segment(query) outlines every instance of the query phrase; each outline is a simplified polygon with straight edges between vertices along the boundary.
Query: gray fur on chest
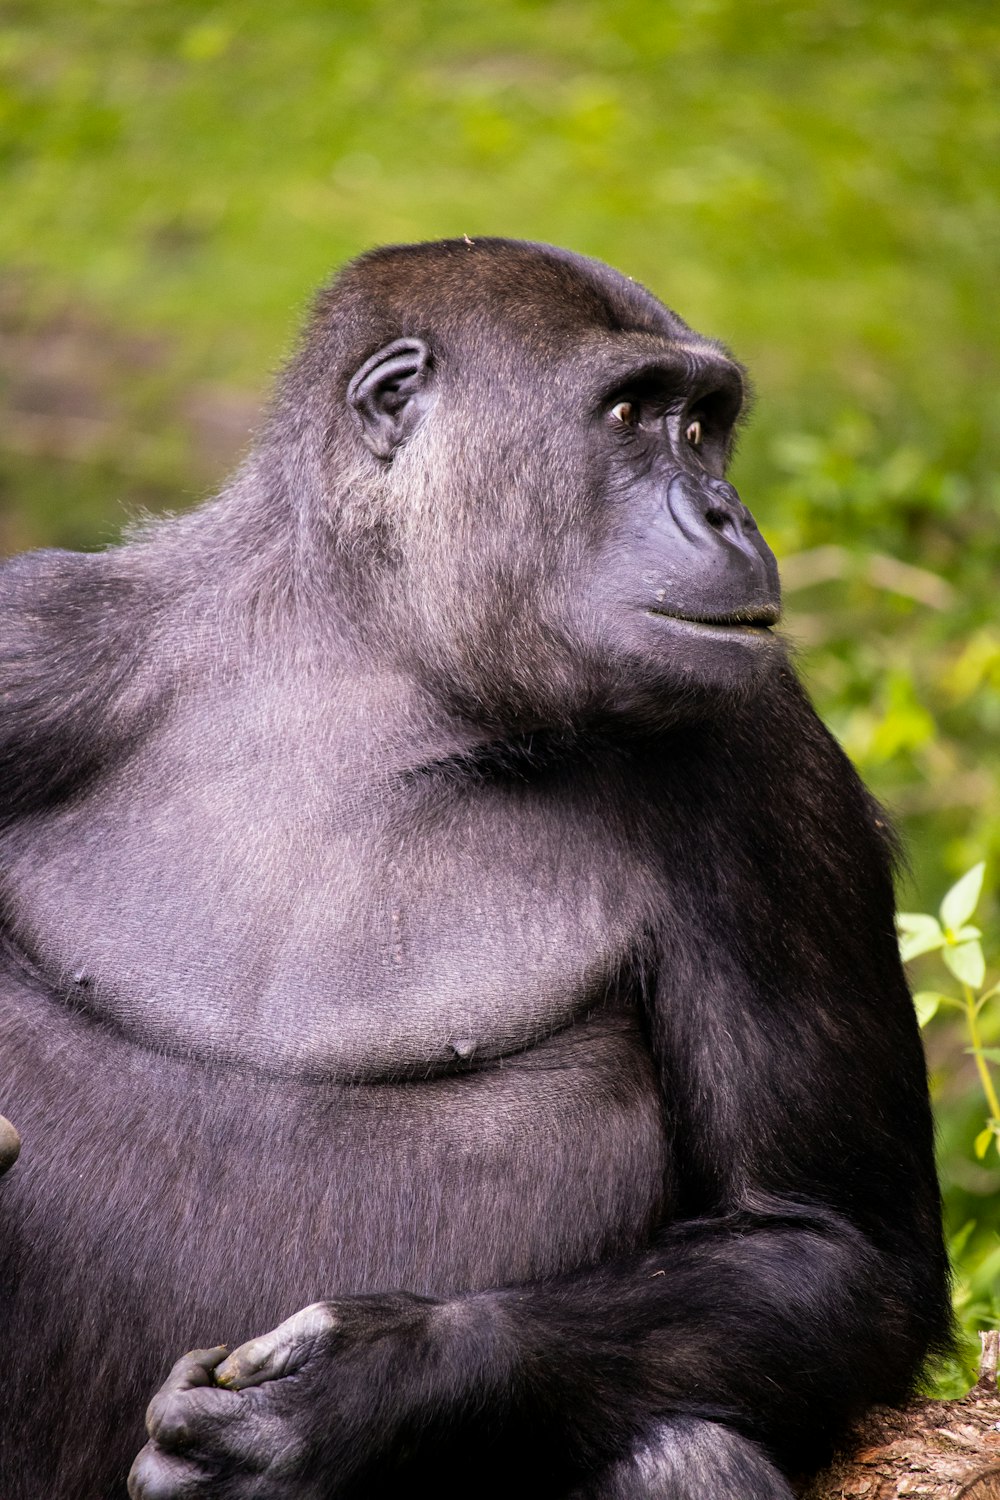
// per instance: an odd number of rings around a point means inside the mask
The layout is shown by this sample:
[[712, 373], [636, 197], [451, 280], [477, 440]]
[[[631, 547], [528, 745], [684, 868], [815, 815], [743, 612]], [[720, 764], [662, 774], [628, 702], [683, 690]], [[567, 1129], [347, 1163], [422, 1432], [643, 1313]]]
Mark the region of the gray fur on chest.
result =
[[280, 754], [231, 757], [209, 781], [179, 747], [171, 757], [169, 744], [156, 762], [139, 763], [80, 805], [57, 813], [46, 828], [32, 830], [30, 857], [11, 845], [7, 854], [15, 935], [36, 962], [70, 996], [145, 1044], [295, 1073], [354, 1079], [423, 1076], [518, 1051], [571, 1023], [610, 995], [638, 924], [621, 902], [621, 856], [597, 823], [552, 843], [543, 810], [527, 787], [479, 788], [460, 799], [451, 785], [442, 816], [433, 797], [397, 796], [390, 775], [376, 796], [360, 797], [348, 769]]

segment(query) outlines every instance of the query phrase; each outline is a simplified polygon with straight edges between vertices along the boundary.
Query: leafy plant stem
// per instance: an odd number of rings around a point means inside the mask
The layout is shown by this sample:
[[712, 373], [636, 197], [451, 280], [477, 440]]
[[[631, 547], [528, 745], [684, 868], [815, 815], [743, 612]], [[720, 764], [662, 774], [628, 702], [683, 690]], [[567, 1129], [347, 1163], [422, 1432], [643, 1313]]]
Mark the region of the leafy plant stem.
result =
[[977, 1000], [971, 987], [963, 983], [962, 989], [968, 1029], [980, 1081], [993, 1119], [1000, 1119], [1000, 1104], [986, 1060], [982, 1052], [982, 1043], [978, 1023], [978, 1007]]

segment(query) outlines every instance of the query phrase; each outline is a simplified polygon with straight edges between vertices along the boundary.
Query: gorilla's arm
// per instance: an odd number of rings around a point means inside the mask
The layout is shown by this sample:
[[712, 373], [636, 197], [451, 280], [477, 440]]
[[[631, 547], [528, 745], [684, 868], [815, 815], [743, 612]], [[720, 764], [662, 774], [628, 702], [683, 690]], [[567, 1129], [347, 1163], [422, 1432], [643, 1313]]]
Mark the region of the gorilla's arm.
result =
[[0, 830], [11, 820], [54, 804], [80, 789], [107, 764], [121, 761], [139, 734], [153, 731], [166, 689], [163, 672], [145, 669], [160, 600], [160, 588], [143, 579], [142, 571], [121, 563], [117, 553], [78, 554], [54, 549], [26, 554], [0, 566]]
[[[878, 1393], [899, 1394], [922, 1334], [890, 1272], [859, 1236], [830, 1219], [775, 1215], [677, 1226], [647, 1255], [564, 1280], [436, 1303], [405, 1297], [358, 1298], [317, 1305], [223, 1361], [224, 1349], [187, 1355], [148, 1410], [151, 1441], [136, 1463], [130, 1493], [138, 1500], [178, 1496], [379, 1496], [394, 1484], [433, 1483], [436, 1493], [453, 1493], [440, 1468], [444, 1455], [485, 1469], [484, 1494], [515, 1483], [527, 1495], [563, 1494], [658, 1442], [670, 1452], [676, 1432], [700, 1432], [699, 1448], [714, 1477], [710, 1490], [691, 1490], [694, 1469], [671, 1497], [710, 1493], [719, 1500], [790, 1495], [765, 1453], [787, 1470], [813, 1468], [829, 1441]], [[731, 1489], [720, 1465], [730, 1441], [725, 1428], [747, 1439]], [[211, 1381], [219, 1368], [240, 1391], [219, 1390]], [[246, 1479], [247, 1469], [260, 1472], [259, 1491]]]

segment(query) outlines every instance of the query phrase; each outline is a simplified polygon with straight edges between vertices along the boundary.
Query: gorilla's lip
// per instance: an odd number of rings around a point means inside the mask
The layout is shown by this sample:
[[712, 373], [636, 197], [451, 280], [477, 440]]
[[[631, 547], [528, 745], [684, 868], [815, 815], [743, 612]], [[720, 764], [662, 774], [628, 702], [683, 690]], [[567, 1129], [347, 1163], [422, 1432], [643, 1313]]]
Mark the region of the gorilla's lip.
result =
[[770, 634], [771, 627], [779, 622], [779, 613], [776, 609], [766, 608], [756, 611], [725, 616], [692, 616], [650, 607], [645, 610], [650, 615], [708, 631], [738, 631], [760, 635]]

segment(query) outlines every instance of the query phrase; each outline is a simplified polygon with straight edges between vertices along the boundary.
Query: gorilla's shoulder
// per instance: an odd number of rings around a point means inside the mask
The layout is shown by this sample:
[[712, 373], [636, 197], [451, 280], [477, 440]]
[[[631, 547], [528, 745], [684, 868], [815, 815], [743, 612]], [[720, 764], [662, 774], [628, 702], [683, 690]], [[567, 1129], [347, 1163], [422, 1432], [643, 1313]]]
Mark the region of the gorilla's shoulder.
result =
[[105, 554], [76, 552], [65, 549], [49, 548], [21, 554], [0, 562], [0, 606], [4, 611], [30, 607], [57, 596], [67, 589], [81, 588], [87, 593], [107, 570]]
[[[26, 627], [43, 631], [61, 625], [79, 629], [87, 619], [107, 621], [109, 610], [115, 611], [134, 594], [138, 582], [128, 561], [128, 549], [118, 547], [107, 551], [87, 553], [55, 548], [38, 550], [16, 556], [0, 564], [0, 613], [8, 633], [19, 619]], [[0, 653], [10, 641], [10, 636], [0, 641]]]
[[157, 681], [140, 670], [148, 645], [153, 611], [143, 606], [145, 591], [124, 547], [98, 553], [81, 553], [52, 549], [25, 554], [0, 567], [0, 743], [0, 820], [28, 811], [82, 786], [112, 755], [123, 756], [144, 723], [151, 722], [148, 705], [156, 697]]
[[77, 553], [66, 549], [48, 548], [19, 554], [0, 562], [0, 600], [15, 597], [22, 589], [64, 578], [74, 572], [79, 573], [94, 554]]

